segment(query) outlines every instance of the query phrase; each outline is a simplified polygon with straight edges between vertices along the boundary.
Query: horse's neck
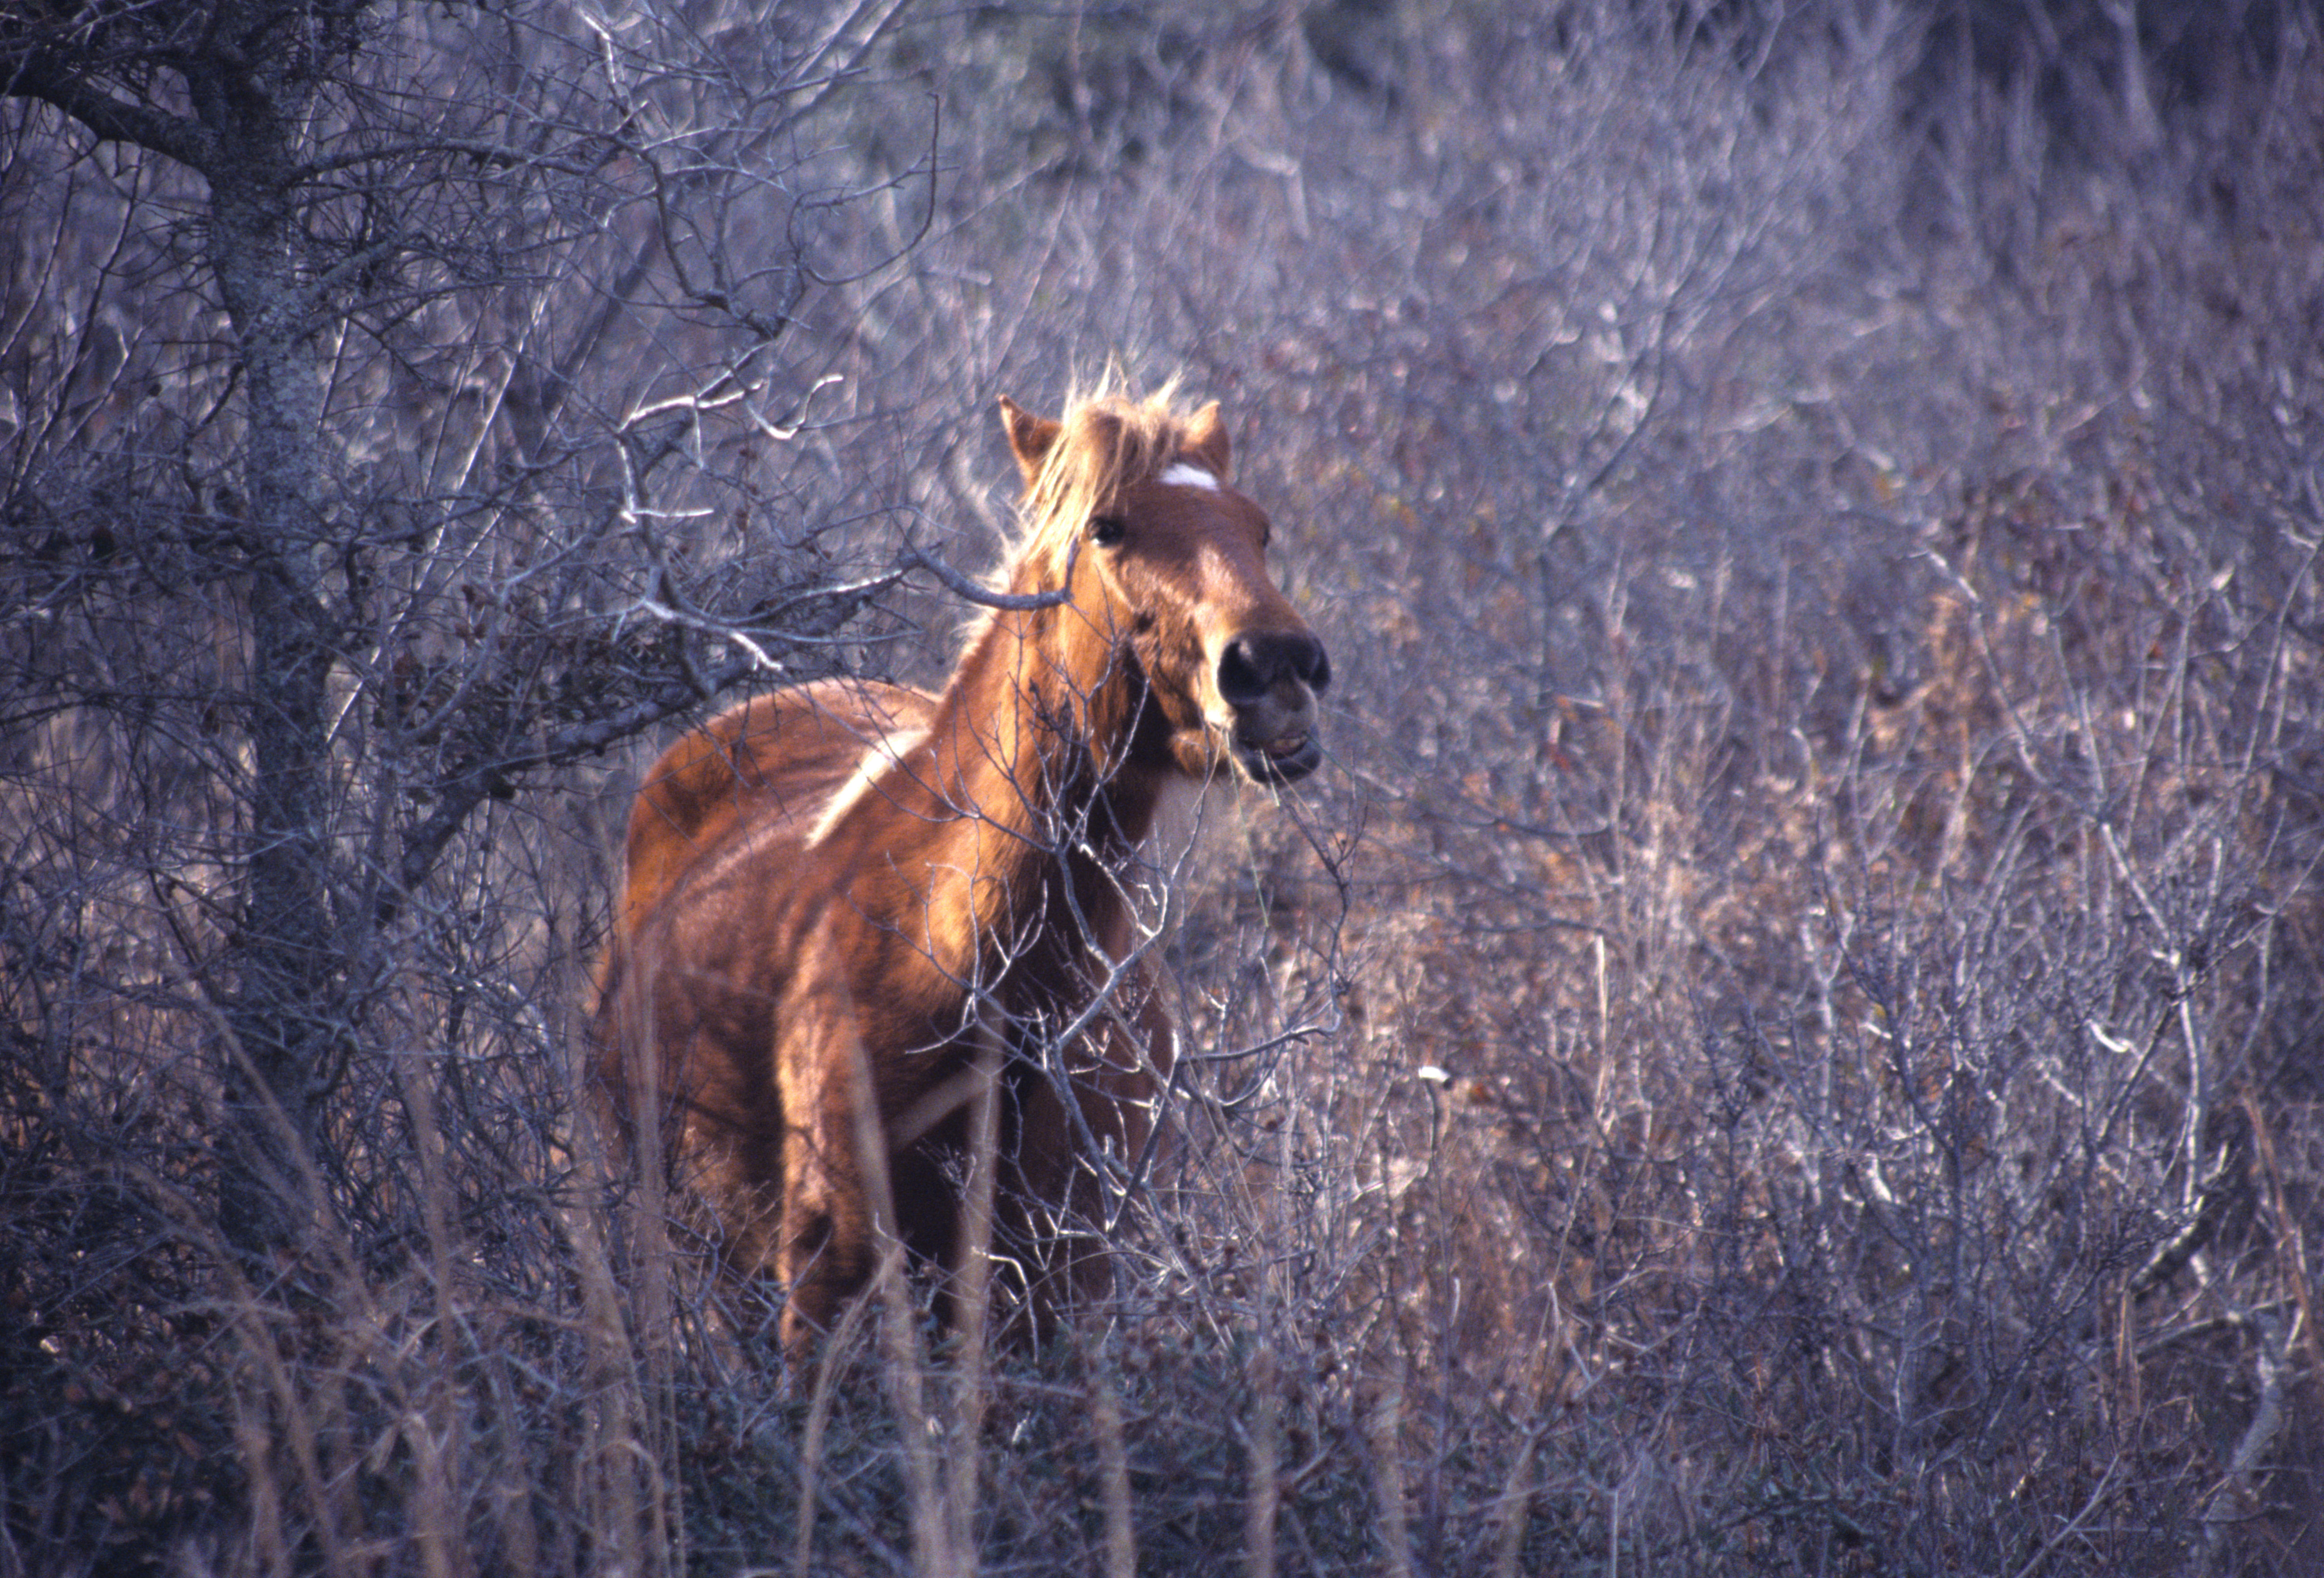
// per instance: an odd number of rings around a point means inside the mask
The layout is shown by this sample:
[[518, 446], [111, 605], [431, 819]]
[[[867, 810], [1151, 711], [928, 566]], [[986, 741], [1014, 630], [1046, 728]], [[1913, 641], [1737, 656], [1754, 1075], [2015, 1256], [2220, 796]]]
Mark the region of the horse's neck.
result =
[[[1071, 872], [1082, 923], [1103, 936], [1127, 909], [1119, 878], [1151, 823], [1161, 794], [1157, 776], [1125, 760], [1139, 707], [1127, 676], [1109, 671], [1108, 654], [1094, 642], [1065, 642], [1038, 614], [1003, 614], [979, 633], [939, 701], [929, 735], [945, 798], [976, 831], [979, 885], [1021, 912], [1049, 902], [1057, 876]], [[985, 913], [980, 922], [1010, 930], [1031, 916]]]

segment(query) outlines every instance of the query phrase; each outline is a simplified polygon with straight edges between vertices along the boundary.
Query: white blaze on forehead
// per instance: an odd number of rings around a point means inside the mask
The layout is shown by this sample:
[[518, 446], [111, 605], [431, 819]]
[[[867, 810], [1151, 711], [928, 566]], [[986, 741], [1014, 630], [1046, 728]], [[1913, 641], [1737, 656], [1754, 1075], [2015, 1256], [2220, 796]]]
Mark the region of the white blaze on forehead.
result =
[[1207, 470], [1188, 462], [1182, 460], [1175, 463], [1160, 474], [1157, 480], [1164, 484], [1216, 490], [1220, 485], [1217, 478]]

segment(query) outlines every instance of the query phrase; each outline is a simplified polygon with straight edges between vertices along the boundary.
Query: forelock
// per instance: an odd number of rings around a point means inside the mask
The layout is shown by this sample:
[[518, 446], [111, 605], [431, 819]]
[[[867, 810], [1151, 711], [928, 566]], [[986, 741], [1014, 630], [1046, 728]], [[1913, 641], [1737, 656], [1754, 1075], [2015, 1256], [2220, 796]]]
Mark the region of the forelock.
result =
[[1187, 438], [1189, 415], [1176, 405], [1176, 378], [1143, 398], [1130, 395], [1111, 382], [1070, 401], [1057, 436], [1023, 502], [1019, 558], [1036, 556], [1049, 559], [1061, 575], [1064, 559], [1083, 523], [1120, 489], [1151, 480], [1178, 458]]

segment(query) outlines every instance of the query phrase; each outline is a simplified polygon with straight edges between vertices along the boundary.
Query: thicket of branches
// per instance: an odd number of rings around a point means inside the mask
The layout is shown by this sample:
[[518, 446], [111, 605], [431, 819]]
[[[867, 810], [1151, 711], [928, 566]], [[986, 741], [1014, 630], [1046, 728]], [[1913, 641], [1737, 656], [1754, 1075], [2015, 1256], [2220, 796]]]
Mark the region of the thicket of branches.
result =
[[[2300, 1573], [2324, 1563], [2324, 1362], [2311, 1307], [2324, 1232], [2318, 862], [2323, 854], [2324, 52], [2302, 7], [1633, 7], [925, 13], [870, 7], [406, 10], [249, 4], [42, 9], [0, 24], [6, 137], [0, 927], [0, 1571], [1206, 1571]], [[975, 561], [1008, 507], [994, 394], [1047, 408], [1111, 352], [1227, 402], [1243, 484], [1277, 518], [1280, 579], [1333, 648], [1333, 767], [1281, 806], [1214, 796], [1169, 961], [1192, 1069], [1175, 1159], [1124, 1246], [1120, 1293], [1051, 1352], [918, 1370], [863, 1330], [789, 1391], [753, 1304], [691, 1254], [639, 1250], [574, 1098], [572, 1054], [631, 771], [711, 693], [842, 668], [929, 682], [955, 614], [893, 572], [905, 541]], [[266, 88], [285, 164], [245, 171], [191, 132], [250, 114], [234, 84]], [[281, 223], [250, 266], [287, 297], [227, 281], [236, 180]], [[953, 1467], [936, 1490], [904, 1465], [933, 1440]], [[95, 92], [178, 124], [104, 124]]]

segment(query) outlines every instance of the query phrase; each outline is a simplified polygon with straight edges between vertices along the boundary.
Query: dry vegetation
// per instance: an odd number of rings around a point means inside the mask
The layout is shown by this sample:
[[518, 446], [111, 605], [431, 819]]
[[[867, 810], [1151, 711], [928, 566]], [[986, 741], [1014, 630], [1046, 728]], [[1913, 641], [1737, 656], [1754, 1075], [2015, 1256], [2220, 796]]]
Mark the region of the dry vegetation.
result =
[[[305, 964], [307, 1109], [263, 1112], [254, 947], [265, 573], [244, 485], [243, 363], [204, 272], [203, 184], [25, 99], [5, 109], [0, 328], [0, 1572], [2300, 1574], [2323, 1569], [2324, 802], [2324, 40], [2304, 7], [2047, 7], [1723, 6], [1709, 23], [1652, 5], [1226, 8], [831, 10], [784, 30], [698, 6], [382, 11], [317, 116], [320, 146], [385, 124], [398, 84], [443, 114], [312, 205], [312, 267], [330, 274], [315, 544], [292, 557], [334, 618]], [[787, 1389], [763, 1300], [727, 1287], [595, 1160], [571, 1060], [631, 771], [707, 691], [835, 668], [928, 680], [958, 605], [889, 571], [901, 540], [974, 563], [1007, 510], [995, 394], [1047, 406], [1110, 352], [1227, 401], [1245, 487], [1276, 514], [1283, 582], [1334, 649], [1333, 766], [1279, 806], [1214, 795], [1168, 963], [1189, 1054], [1176, 1154], [1125, 1231], [1119, 1296], [1048, 1352], [973, 1363], [874, 1309]], [[270, 1238], [235, 1213], [253, 1176], [297, 1202]]]

